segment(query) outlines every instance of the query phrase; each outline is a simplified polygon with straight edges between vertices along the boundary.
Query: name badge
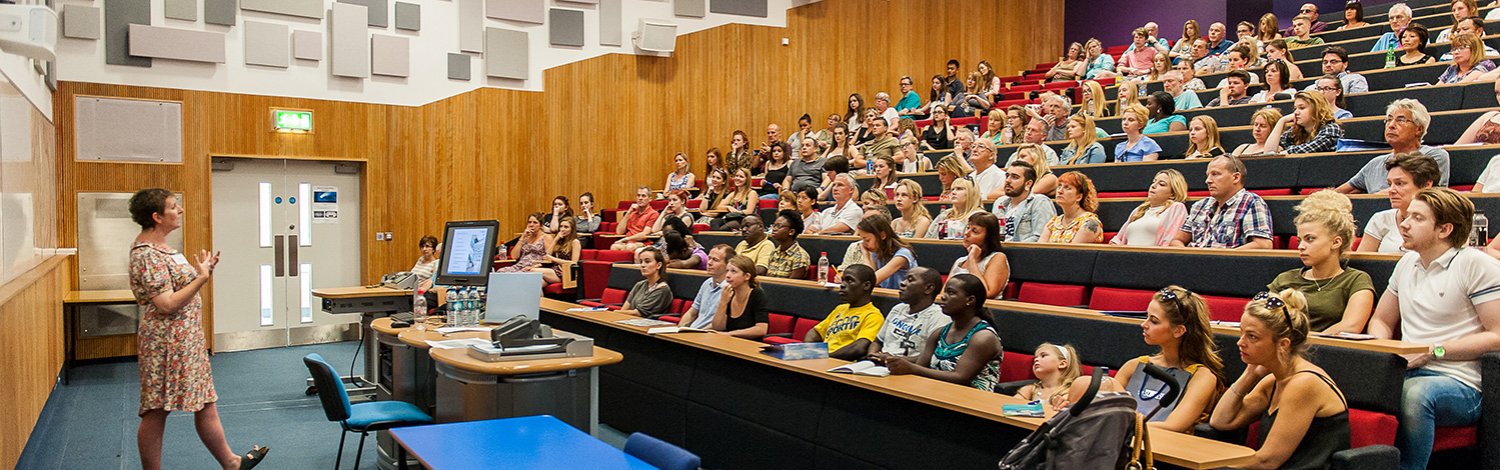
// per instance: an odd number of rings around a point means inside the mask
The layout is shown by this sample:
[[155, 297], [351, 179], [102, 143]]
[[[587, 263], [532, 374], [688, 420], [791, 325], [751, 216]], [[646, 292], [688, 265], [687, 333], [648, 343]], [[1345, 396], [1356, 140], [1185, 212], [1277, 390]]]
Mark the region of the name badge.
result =
[[185, 256], [182, 253], [172, 254], [172, 258], [177, 264], [185, 266], [190, 266], [189, 262]]

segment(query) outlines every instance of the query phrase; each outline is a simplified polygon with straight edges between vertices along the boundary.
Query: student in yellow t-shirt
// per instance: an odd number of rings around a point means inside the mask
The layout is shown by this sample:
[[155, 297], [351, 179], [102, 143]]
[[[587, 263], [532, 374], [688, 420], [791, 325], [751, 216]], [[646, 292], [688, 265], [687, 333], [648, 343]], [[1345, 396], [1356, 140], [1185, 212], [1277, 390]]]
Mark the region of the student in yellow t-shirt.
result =
[[806, 334], [805, 341], [811, 343], [827, 341], [830, 357], [848, 360], [858, 360], [865, 356], [869, 346], [876, 338], [884, 322], [884, 317], [881, 311], [871, 303], [871, 295], [875, 282], [875, 271], [865, 264], [855, 264], [841, 272], [840, 297], [846, 302], [838, 306], [824, 319]]

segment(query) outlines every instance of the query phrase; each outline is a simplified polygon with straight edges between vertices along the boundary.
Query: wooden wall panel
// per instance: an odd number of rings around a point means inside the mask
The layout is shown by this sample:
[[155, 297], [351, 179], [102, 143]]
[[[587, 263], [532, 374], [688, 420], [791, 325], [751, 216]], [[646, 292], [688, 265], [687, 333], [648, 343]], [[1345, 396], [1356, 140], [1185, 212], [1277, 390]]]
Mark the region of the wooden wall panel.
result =
[[0, 361], [0, 397], [6, 397], [7, 411], [0, 416], [0, 468], [14, 468], [56, 381], [63, 359], [61, 304], [64, 293], [71, 288], [70, 273], [72, 264], [67, 257], [58, 256], [44, 261], [38, 266], [0, 287], [0, 320], [11, 327], [0, 328], [0, 350], [5, 352], [5, 360]]

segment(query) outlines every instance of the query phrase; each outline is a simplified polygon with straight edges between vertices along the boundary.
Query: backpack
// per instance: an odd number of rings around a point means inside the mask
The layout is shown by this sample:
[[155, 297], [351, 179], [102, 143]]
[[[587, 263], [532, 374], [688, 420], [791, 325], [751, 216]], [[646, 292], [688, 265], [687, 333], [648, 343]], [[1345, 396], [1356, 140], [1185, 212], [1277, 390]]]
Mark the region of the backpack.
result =
[[1103, 379], [1104, 367], [1095, 368], [1088, 391], [1074, 404], [1067, 409], [1060, 410], [1007, 453], [998, 464], [999, 470], [1082, 469], [1154, 469], [1148, 436], [1142, 415], [1135, 410], [1137, 400], [1127, 393], [1115, 392], [1098, 393], [1098, 388]]

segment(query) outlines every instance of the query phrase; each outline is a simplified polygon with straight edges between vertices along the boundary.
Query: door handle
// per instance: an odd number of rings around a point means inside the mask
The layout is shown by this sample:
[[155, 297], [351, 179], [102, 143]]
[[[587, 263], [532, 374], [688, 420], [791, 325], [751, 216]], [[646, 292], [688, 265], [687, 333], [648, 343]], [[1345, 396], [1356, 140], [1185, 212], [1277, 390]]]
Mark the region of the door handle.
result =
[[279, 234], [274, 236], [273, 248], [274, 256], [274, 276], [281, 277], [285, 276], [285, 266], [283, 262], [285, 251], [285, 236]]
[[300, 265], [298, 261], [300, 249], [298, 234], [288, 235], [288, 239], [289, 277], [297, 277], [300, 273]]

